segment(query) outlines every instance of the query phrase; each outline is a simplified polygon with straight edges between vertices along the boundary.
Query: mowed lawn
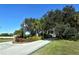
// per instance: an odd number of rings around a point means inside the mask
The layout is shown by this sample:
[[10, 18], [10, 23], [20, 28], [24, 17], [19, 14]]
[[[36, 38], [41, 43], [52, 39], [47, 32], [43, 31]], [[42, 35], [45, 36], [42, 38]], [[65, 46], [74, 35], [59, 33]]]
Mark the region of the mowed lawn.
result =
[[56, 40], [49, 43], [49, 44], [40, 49], [33, 53], [31, 54], [34, 55], [78, 55], [79, 53], [79, 41], [75, 41], [63, 40]]
[[2, 42], [6, 42], [11, 41], [13, 40], [10, 38], [0, 38], [0, 43]]

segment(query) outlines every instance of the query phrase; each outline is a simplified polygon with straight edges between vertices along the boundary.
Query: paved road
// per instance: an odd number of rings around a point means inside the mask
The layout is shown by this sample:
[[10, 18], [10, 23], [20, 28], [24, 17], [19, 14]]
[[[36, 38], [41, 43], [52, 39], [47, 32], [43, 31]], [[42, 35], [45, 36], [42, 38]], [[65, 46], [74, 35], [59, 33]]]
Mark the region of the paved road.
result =
[[50, 42], [51, 41], [45, 40], [41, 40], [37, 41], [28, 43], [18, 44], [12, 44], [12, 42], [8, 42], [0, 43], [0, 55], [27, 55], [42, 47]]

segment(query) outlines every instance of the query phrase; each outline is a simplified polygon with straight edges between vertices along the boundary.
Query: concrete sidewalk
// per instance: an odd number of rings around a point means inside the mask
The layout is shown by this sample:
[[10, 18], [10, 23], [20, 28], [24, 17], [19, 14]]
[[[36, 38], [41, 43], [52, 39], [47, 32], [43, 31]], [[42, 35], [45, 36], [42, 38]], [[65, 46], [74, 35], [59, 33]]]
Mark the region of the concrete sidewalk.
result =
[[12, 44], [12, 42], [8, 42], [0, 43], [0, 55], [27, 55], [42, 47], [50, 42], [51, 41], [45, 40], [41, 40], [37, 41], [31, 42], [30, 43], [16, 44]]

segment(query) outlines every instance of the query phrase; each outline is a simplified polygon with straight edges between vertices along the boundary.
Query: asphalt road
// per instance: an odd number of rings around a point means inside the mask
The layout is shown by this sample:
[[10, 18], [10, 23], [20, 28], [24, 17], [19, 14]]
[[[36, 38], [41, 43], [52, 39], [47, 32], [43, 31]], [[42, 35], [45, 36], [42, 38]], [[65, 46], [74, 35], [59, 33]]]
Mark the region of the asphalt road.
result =
[[0, 55], [26, 55], [30, 54], [40, 48], [49, 43], [51, 41], [45, 40], [41, 40], [32, 42], [20, 44], [14, 44], [10, 41], [11, 42], [6, 42], [0, 43]]

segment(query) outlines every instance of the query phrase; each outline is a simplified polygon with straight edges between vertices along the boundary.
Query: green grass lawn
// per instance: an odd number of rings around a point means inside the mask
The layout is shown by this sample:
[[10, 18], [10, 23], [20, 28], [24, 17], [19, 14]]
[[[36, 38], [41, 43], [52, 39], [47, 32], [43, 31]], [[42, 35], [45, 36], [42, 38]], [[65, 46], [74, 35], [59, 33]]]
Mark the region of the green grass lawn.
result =
[[61, 40], [56, 40], [49, 43], [49, 44], [42, 48], [31, 54], [34, 55], [78, 55], [79, 53], [79, 41], [75, 41]]
[[5, 38], [6, 39], [0, 38], [0, 43], [3, 42], [11, 41], [13, 39], [11, 39], [7, 38], [9, 39]]

